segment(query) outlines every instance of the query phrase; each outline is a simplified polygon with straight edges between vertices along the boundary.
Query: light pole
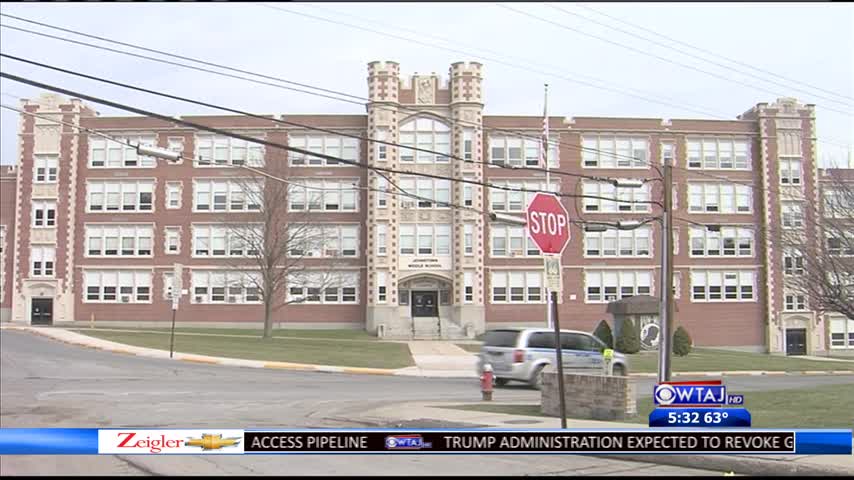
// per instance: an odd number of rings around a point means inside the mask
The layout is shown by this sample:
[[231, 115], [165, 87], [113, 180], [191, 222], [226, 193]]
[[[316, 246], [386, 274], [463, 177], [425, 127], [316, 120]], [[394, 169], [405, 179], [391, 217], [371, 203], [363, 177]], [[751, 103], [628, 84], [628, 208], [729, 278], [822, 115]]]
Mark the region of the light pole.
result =
[[663, 162], [664, 170], [663, 180], [664, 196], [663, 214], [661, 218], [662, 223], [661, 260], [661, 274], [660, 328], [659, 355], [658, 383], [670, 381], [671, 377], [673, 309], [672, 310], [673, 290], [673, 255], [671, 242], [673, 237], [672, 192], [672, 158], [665, 157]]

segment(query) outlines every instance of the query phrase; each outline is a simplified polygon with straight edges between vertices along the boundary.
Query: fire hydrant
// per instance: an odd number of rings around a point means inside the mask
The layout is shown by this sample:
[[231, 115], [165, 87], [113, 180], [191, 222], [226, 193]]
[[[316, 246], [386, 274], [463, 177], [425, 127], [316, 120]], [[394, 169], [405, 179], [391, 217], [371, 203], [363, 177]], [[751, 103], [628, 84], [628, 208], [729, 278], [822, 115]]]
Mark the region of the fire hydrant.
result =
[[483, 372], [480, 378], [481, 382], [482, 399], [485, 401], [491, 401], [492, 397], [494, 380], [493, 370], [490, 364], [485, 364], [483, 368]]

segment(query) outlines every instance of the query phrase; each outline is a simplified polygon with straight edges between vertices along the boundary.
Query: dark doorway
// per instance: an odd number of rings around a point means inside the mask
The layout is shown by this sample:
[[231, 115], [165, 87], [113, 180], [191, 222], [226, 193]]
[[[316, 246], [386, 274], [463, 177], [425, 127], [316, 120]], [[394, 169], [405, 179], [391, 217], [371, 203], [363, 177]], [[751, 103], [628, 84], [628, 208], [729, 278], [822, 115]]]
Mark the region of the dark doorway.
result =
[[806, 329], [786, 329], [786, 351], [787, 355], [806, 355]]
[[51, 325], [52, 323], [53, 299], [33, 298], [32, 302], [31, 325]]
[[438, 291], [413, 291], [412, 294], [411, 311], [413, 317], [438, 317]]

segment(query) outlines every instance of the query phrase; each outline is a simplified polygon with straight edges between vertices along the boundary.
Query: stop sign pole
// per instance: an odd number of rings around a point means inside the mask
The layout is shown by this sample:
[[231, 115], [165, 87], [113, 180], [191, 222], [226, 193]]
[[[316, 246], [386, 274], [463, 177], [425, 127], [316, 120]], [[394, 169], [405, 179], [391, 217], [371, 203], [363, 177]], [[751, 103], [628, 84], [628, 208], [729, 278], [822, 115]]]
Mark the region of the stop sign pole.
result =
[[560, 257], [570, 238], [568, 213], [557, 196], [538, 192], [534, 196], [527, 208], [527, 222], [528, 232], [543, 254], [547, 281], [547, 307], [553, 321], [557, 369], [558, 389], [560, 408], [561, 428], [567, 428], [566, 413], [566, 406], [563, 362], [558, 307], [558, 293], [561, 287], [561, 280]]

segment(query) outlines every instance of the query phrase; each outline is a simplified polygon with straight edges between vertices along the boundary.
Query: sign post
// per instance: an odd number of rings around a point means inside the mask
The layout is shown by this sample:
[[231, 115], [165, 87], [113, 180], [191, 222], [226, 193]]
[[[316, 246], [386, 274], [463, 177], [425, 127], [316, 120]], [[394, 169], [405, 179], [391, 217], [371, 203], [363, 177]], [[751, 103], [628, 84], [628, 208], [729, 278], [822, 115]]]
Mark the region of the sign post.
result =
[[559, 400], [560, 404], [561, 428], [567, 428], [565, 389], [563, 374], [563, 364], [559, 317], [558, 312], [558, 295], [561, 290], [561, 278], [560, 257], [570, 238], [569, 221], [568, 212], [555, 195], [538, 192], [534, 196], [527, 208], [527, 221], [528, 233], [540, 249], [544, 257], [544, 267], [546, 275], [547, 297], [547, 307], [550, 312], [555, 334], [554, 343], [555, 343]]
[[173, 267], [173, 280], [171, 297], [172, 299], [172, 318], [170, 342], [170, 358], [173, 358], [174, 347], [175, 325], [176, 313], [179, 306], [183, 283], [182, 282], [182, 265], [176, 263]]

